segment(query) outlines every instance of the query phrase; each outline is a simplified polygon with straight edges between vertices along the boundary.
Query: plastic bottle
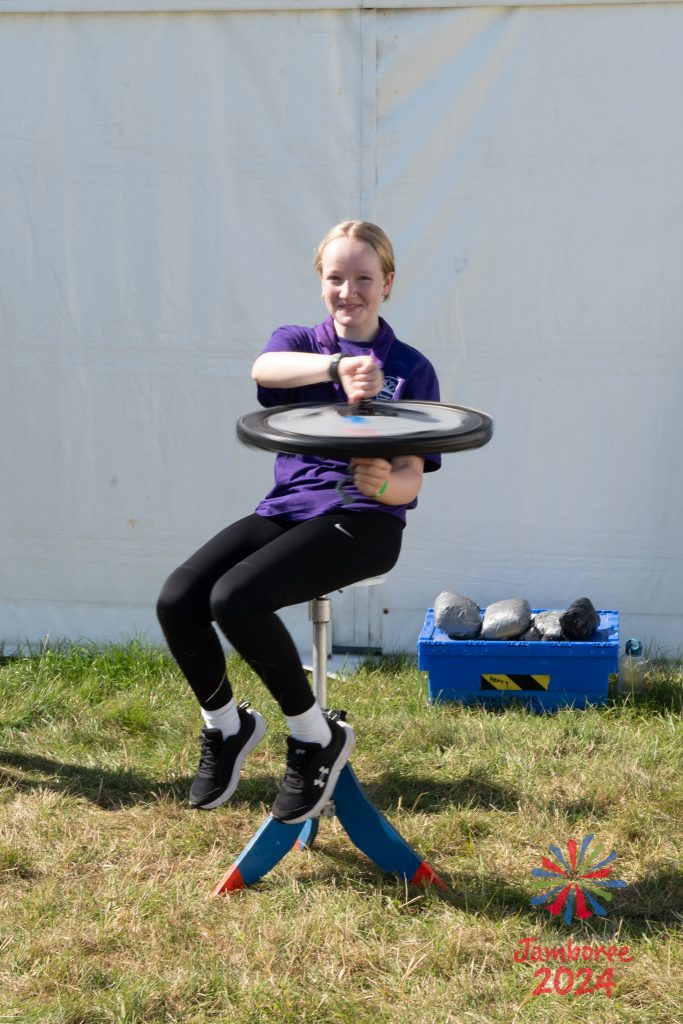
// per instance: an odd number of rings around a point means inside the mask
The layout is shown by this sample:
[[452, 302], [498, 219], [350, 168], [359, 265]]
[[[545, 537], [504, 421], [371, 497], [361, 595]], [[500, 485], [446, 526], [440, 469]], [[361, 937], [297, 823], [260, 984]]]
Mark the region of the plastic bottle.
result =
[[643, 692], [648, 663], [644, 655], [642, 642], [634, 637], [626, 641], [624, 653], [620, 656], [619, 667], [618, 692], [635, 696]]

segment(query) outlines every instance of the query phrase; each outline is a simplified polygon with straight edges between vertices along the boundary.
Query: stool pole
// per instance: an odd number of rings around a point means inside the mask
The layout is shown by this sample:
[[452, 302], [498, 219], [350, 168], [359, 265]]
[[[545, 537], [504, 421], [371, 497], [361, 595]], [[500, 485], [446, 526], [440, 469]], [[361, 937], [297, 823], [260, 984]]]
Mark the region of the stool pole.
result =
[[331, 603], [328, 597], [322, 596], [309, 601], [309, 619], [313, 624], [312, 656], [313, 664], [313, 689], [318, 702], [323, 709], [327, 706], [327, 661], [328, 639], [328, 625], [331, 620]]

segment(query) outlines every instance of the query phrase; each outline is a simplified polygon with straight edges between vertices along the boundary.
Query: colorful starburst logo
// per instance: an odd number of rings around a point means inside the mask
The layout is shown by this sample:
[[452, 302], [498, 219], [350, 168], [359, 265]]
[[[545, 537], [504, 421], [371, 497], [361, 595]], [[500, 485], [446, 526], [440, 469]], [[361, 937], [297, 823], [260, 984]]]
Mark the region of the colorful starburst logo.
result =
[[[571, 839], [566, 842], [566, 855], [556, 846], [548, 847], [555, 860], [543, 857], [541, 861], [542, 867], [532, 868], [531, 875], [536, 879], [535, 888], [545, 891], [531, 898], [531, 905], [537, 907], [546, 904], [550, 914], [557, 916], [563, 913], [565, 924], [570, 925], [575, 911], [577, 919], [584, 920], [596, 914], [602, 916], [607, 915], [607, 909], [596, 899], [596, 895], [609, 902], [612, 898], [611, 890], [625, 887], [627, 882], [609, 877], [612, 870], [611, 865], [618, 855], [613, 851], [605, 858], [603, 847], [597, 846], [588, 853], [595, 836], [591, 835], [585, 837], [578, 852], [576, 840]], [[548, 879], [562, 882], [548, 889]]]

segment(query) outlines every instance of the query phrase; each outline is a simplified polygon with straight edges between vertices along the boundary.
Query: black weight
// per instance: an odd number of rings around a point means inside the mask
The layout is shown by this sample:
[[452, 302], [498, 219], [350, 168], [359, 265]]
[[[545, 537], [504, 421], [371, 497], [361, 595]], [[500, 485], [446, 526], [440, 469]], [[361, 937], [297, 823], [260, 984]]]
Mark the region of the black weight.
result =
[[353, 457], [386, 458], [401, 455], [443, 454], [481, 447], [492, 438], [493, 422], [487, 414], [469, 408], [434, 402], [401, 400], [392, 402], [368, 401], [357, 407], [344, 403], [324, 405], [312, 403], [279, 406], [245, 415], [237, 421], [237, 435], [244, 444], [270, 451], [344, 459]]

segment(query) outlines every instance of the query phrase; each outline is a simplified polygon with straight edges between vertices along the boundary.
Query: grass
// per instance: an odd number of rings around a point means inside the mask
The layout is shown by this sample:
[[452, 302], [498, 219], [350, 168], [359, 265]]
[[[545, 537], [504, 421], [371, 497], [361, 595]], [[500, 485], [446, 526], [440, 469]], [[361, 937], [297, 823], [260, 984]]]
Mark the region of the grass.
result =
[[[683, 1023], [683, 840], [682, 665], [660, 663], [644, 700], [614, 700], [605, 708], [547, 715], [428, 704], [425, 678], [408, 658], [368, 662], [352, 678], [330, 684], [330, 703], [348, 708], [359, 737], [353, 765], [375, 803], [449, 884], [450, 894], [417, 890], [379, 872], [353, 847], [336, 821], [323, 821], [314, 850], [290, 854], [256, 887], [213, 900], [208, 894], [265, 817], [282, 772], [285, 728], [277, 709], [246, 665], [232, 658], [228, 670], [239, 698], [251, 700], [269, 719], [267, 738], [251, 757], [233, 802], [213, 813], [192, 812], [186, 797], [197, 760], [197, 709], [176, 668], [161, 651], [133, 642], [123, 649], [67, 645], [0, 662], [0, 1024], [511, 1024], [516, 1021]], [[614, 895], [607, 917], [568, 927], [531, 906], [531, 871], [551, 845], [590, 834], [618, 854], [614, 874], [629, 883]], [[628, 944], [634, 959], [613, 969], [614, 990], [581, 996], [533, 995], [539, 963], [515, 963], [514, 953], [529, 935], [542, 946]]]

